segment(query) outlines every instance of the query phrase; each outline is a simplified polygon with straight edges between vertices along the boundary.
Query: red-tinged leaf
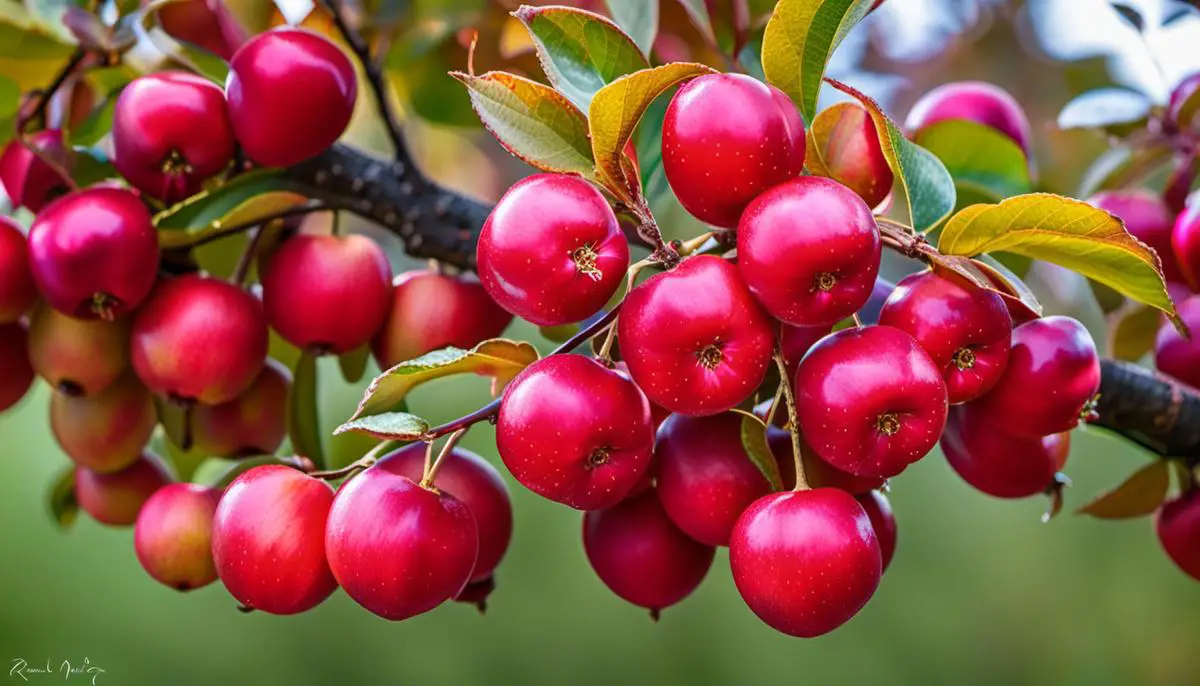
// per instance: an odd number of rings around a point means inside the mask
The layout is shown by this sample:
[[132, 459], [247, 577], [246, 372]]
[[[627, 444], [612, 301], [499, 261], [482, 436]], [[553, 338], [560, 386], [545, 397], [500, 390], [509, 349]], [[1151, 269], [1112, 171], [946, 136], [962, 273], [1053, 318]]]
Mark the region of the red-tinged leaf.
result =
[[1076, 510], [1076, 514], [1085, 514], [1102, 519], [1124, 519], [1149, 515], [1155, 511], [1166, 497], [1170, 482], [1168, 461], [1156, 459], [1134, 473], [1116, 488], [1100, 494]]

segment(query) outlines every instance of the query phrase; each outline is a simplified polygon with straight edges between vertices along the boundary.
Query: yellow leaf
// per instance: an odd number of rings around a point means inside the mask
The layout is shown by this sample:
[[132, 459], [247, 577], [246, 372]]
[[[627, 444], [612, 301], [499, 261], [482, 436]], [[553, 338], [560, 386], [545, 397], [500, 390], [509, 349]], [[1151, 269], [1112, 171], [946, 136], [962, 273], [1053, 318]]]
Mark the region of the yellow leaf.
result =
[[1076, 514], [1084, 514], [1103, 519], [1123, 519], [1148, 515], [1155, 511], [1165, 498], [1169, 487], [1169, 468], [1166, 460], [1157, 459], [1136, 472], [1113, 490], [1102, 493], [1076, 510]]
[[160, 247], [166, 249], [189, 246], [206, 237], [220, 234], [228, 227], [250, 224], [294, 207], [298, 207], [309, 201], [305, 196], [286, 191], [270, 191], [244, 201], [218, 220], [206, 226], [190, 231], [159, 231]]
[[1108, 351], [1113, 358], [1136, 362], [1153, 349], [1158, 331], [1163, 323], [1161, 314], [1153, 308], [1145, 306], [1131, 306], [1114, 312], [1110, 318], [1109, 342]]
[[598, 178], [617, 197], [632, 205], [644, 204], [636, 168], [623, 152], [646, 109], [659, 95], [680, 81], [704, 74], [715, 73], [710, 67], [695, 63], [671, 63], [654, 68], [641, 70], [619, 78], [598, 91], [591, 102], [588, 118], [591, 135], [591, 145]]
[[1109, 286], [1130, 298], [1161, 310], [1181, 327], [1175, 307], [1166, 290], [1159, 259], [1155, 252], [1129, 234], [1119, 218], [1081, 201], [1051, 194], [1037, 193], [1013, 197], [996, 204], [981, 204], [969, 206], [952, 217], [943, 230], [938, 246], [943, 254], [970, 256], [999, 251], [1008, 252], [1057, 264]]

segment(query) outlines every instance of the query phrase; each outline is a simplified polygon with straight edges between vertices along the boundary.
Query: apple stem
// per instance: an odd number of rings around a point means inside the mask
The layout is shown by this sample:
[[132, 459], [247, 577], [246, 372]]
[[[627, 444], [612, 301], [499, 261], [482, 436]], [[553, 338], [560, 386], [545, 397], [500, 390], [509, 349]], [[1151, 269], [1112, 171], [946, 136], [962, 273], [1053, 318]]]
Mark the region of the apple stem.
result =
[[680, 255], [685, 257], [691, 254], [703, 246], [707, 242], [715, 237], [717, 231], [709, 231], [695, 238], [684, 242], [679, 246], [678, 251]]
[[438, 454], [436, 460], [432, 459], [433, 440], [429, 443], [426, 455], [425, 472], [419, 486], [427, 489], [432, 488], [438, 471], [446, 458], [452, 451], [461, 438], [468, 432], [471, 426], [466, 426], [455, 431], [449, 435]]
[[260, 226], [252, 230], [252, 234], [245, 248], [240, 256], [237, 264], [231, 275], [230, 280], [232, 284], [239, 287], [243, 286], [263, 238], [266, 232], [266, 226]]
[[780, 385], [785, 399], [788, 412], [789, 428], [794, 455], [795, 467], [795, 486], [793, 490], [798, 492], [807, 490], [811, 488], [807, 481], [802, 459], [798, 421], [795, 398], [788, 376], [785, 362], [780, 348], [777, 344], [773, 357], [780, 374]]
[[783, 398], [784, 388], [789, 382], [786, 378], [781, 381], [764, 420], [764, 424], [769, 427], [773, 421], [779, 405]]

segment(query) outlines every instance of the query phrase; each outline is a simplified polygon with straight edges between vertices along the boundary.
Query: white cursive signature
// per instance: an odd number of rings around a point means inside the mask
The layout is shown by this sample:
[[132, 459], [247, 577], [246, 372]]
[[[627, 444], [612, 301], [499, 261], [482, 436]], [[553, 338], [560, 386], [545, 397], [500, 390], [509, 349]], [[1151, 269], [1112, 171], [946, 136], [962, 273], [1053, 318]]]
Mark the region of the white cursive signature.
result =
[[18, 677], [27, 682], [30, 680], [30, 676], [42, 676], [58, 674], [62, 676], [63, 680], [69, 680], [73, 677], [90, 677], [91, 686], [96, 686], [101, 675], [107, 671], [92, 663], [89, 658], [85, 657], [82, 663], [77, 665], [72, 663], [68, 660], [63, 660], [57, 670], [53, 670], [51, 662], [48, 658], [43, 666], [32, 666], [24, 658], [16, 658], [11, 660], [10, 678]]

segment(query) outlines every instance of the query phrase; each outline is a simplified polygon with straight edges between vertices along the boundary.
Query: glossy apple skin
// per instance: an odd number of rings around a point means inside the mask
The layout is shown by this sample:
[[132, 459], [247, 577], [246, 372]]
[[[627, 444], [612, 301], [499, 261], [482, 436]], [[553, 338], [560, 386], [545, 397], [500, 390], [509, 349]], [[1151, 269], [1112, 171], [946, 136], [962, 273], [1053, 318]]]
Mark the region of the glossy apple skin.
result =
[[51, 308], [42, 303], [35, 308], [30, 320], [29, 333], [30, 346], [29, 357], [34, 370], [59, 392], [69, 395], [94, 395], [107, 389], [130, 368], [129, 348], [132, 322], [127, 318], [113, 322], [76, 319]]
[[1089, 203], [1121, 219], [1128, 231], [1135, 237], [1153, 249], [1160, 258], [1163, 274], [1168, 282], [1183, 282], [1185, 278], [1178, 265], [1172, 246], [1172, 235], [1175, 218], [1158, 193], [1142, 188], [1100, 192], [1090, 198]]
[[417, 270], [398, 275], [394, 281], [387, 318], [372, 341], [372, 352], [381, 369], [387, 369], [397, 364], [448, 346], [469, 349], [483, 341], [500, 336], [512, 320], [512, 315], [494, 302], [480, 282], [466, 277], [445, 275], [435, 270]]
[[673, 412], [690, 415], [708, 415], [728, 410], [749, 396], [760, 385], [771, 362], [776, 325], [746, 287], [735, 266], [716, 256], [700, 255], [683, 260], [675, 269], [652, 276], [627, 294], [618, 319], [618, 338], [629, 372], [651, 401]]
[[1193, 290], [1200, 290], [1200, 203], [1194, 201], [1188, 203], [1184, 210], [1178, 215], [1172, 228], [1171, 242], [1176, 262], [1185, 280]]
[[325, 532], [334, 498], [333, 490], [324, 482], [291, 468], [278, 465], [267, 465], [250, 469], [236, 478], [225, 491], [214, 517], [212, 549], [217, 573], [228, 591], [245, 606], [273, 614], [290, 615], [309, 610], [324, 601], [338, 587], [326, 560]]
[[863, 477], [892, 477], [931, 451], [945, 426], [948, 404], [946, 387], [939, 369], [912, 337], [897, 329], [878, 325], [840, 331], [820, 341], [801, 362], [795, 382], [799, 420], [803, 434], [818, 456], [836, 468]]
[[1036, 438], [1014, 435], [991, 423], [981, 409], [972, 404], [952, 408], [941, 442], [941, 446], [949, 464], [962, 479], [983, 493], [1000, 498], [1021, 498], [1044, 492], [1054, 481], [1055, 474], [1069, 449], [1069, 433], [1065, 432]]
[[392, 271], [386, 254], [377, 243], [362, 235], [337, 236], [302, 234], [287, 240], [269, 259], [262, 275], [263, 305], [269, 323], [282, 337], [303, 350], [343, 354], [366, 344], [382, 327], [387, 316], [391, 293]]
[[142, 192], [170, 204], [178, 202], [200, 191], [202, 182], [223, 171], [232, 160], [236, 146], [222, 89], [205, 78], [184, 72], [169, 71], [140, 76], [121, 90], [114, 109], [112, 136], [114, 165], [123, 177]]
[[796, 326], [785, 324], [781, 327], [780, 340], [781, 351], [783, 355], [789, 379], [794, 378], [801, 360], [811, 347], [823, 338], [831, 333], [832, 326]]
[[931, 90], [919, 99], [910, 112], [904, 127], [911, 133], [931, 125], [945, 120], [964, 119], [993, 128], [1016, 142], [1028, 156], [1031, 146], [1031, 134], [1028, 119], [1017, 101], [1007, 91], [988, 83], [977, 81], [964, 81], [945, 84]]
[[242, 290], [222, 280], [191, 274], [163, 281], [137, 314], [133, 324], [131, 354], [133, 366], [139, 377], [152, 391], [170, 399], [213, 405], [231, 401], [248, 388], [263, 369], [268, 349], [268, 330], [260, 301]]
[[739, 273], [755, 296], [772, 315], [789, 324], [801, 326], [831, 326], [864, 306], [871, 295], [880, 267], [882, 239], [869, 207], [854, 193], [834, 180], [808, 175], [778, 185], [763, 193], [747, 207], [738, 226], [737, 240]]
[[672, 99], [665, 114], [662, 136], [663, 166], [670, 186], [685, 209], [705, 223], [724, 228], [735, 228], [744, 209], [757, 196], [769, 188], [801, 174], [805, 158], [805, 135], [803, 121], [791, 100], [780, 91], [749, 76], [738, 74], [712, 74], [696, 77], [681, 87]]
[[12, 218], [0, 216], [0, 325], [14, 323], [33, 306], [39, 296], [30, 267], [27, 240], [19, 225]]
[[[181, 41], [194, 44], [217, 55], [226, 61], [230, 60], [234, 53], [246, 40], [246, 33], [221, 0], [186, 0], [182, 2], [173, 2], [160, 7], [157, 14], [160, 25], [167, 34]], [[143, 6], [148, 5], [150, 0], [143, 0]]]
[[88, 396], [70, 396], [56, 392], [50, 400], [50, 423], [52, 432], [63, 451], [77, 464], [99, 472], [115, 472], [126, 468], [140, 458], [158, 420], [152, 396], [132, 375], [126, 375], [100, 393]]
[[477, 559], [479, 540], [475, 519], [467, 505], [448, 494], [426, 489], [407, 478], [383, 469], [370, 469], [347, 482], [339, 491], [329, 516], [326, 539], [329, 564], [338, 582], [353, 600], [371, 612], [387, 619], [398, 621], [429, 611], [462, 592], [470, 578]]
[[692, 593], [704, 579], [711, 565], [715, 551], [713, 547], [689, 538], [668, 516], [654, 491], [649, 490], [607, 508], [586, 512], [583, 519], [583, 544], [590, 564], [603, 583], [618, 596], [630, 603], [650, 610], [656, 619], [661, 610], [677, 603]]
[[143, 455], [130, 466], [118, 472], [107, 474], [98, 472], [79, 466], [75, 466], [75, 495], [81, 509], [97, 521], [108, 526], [121, 527], [133, 525], [143, 505], [159, 489], [171, 482], [164, 471], [150, 458]]
[[22, 325], [15, 324], [0, 324], [0, 413], [12, 407], [24, 397], [34, 380], [34, 371], [29, 362], [27, 333]]
[[[475, 519], [479, 541], [479, 551], [470, 579], [470, 584], [477, 584], [491, 578], [507, 550], [513, 532], [513, 513], [510, 494], [502, 476], [496, 468], [477, 454], [457, 446], [444, 459], [436, 474], [433, 485], [438, 490], [455, 498], [467, 506]], [[381, 459], [374, 468], [408, 478], [418, 484], [423, 476], [425, 450], [424, 444], [416, 443], [397, 450]]]
[[225, 88], [231, 122], [238, 142], [251, 160], [265, 166], [283, 167], [297, 164], [318, 155], [336, 142], [350, 122], [357, 95], [357, 82], [353, 65], [343, 51], [328, 39], [307, 30], [283, 28], [256, 35], [243, 45], [232, 58]]
[[1177, 566], [1194, 579], [1200, 580], [1200, 545], [1196, 545], [1200, 538], [1200, 490], [1193, 490], [1161, 505], [1155, 516], [1155, 527], [1157, 535], [1164, 549]]
[[875, 532], [881, 551], [881, 573], [886, 571], [894, 555], [897, 541], [897, 524], [889, 501], [883, 493], [877, 490], [873, 490], [864, 494], [858, 495], [856, 499], [867, 515]]
[[[0, 182], [15, 207], [25, 207], [35, 214], [40, 212], [51, 200], [70, 190], [58, 172], [18, 140], [11, 140], [0, 155]], [[49, 129], [34, 134], [28, 138], [29, 142], [46, 156], [64, 166], [68, 164], [68, 154], [64, 145], [62, 131], [55, 129]]]
[[798, 637], [815, 637], [828, 633], [848, 621], [869, 601], [878, 586], [882, 570], [880, 545], [868, 516], [854, 497], [838, 489], [821, 488], [807, 491], [775, 493], [756, 500], [739, 518], [730, 543], [730, 565], [737, 589], [752, 611], [765, 623], [783, 633]]
[[[118, 317], [134, 310], [149, 293], [155, 281], [159, 259], [158, 239], [146, 207], [135, 193], [114, 187], [96, 186], [63, 197], [53, 202], [38, 214], [30, 229], [28, 243], [33, 274], [44, 300], [52, 307], [66, 314], [79, 318], [95, 319], [103, 314]], [[106, 300], [103, 309], [95, 306], [97, 296]]]
[[[845, 102], [819, 112], [815, 120], [816, 126], [813, 130], [828, 128], [828, 133], [820, 152], [820, 158], [831, 178], [844, 185], [860, 196], [869, 207], [874, 208], [880, 205], [891, 191], [894, 180], [894, 175], [883, 153], [875, 126], [867, 110], [856, 102]], [[810, 133], [808, 140], [810, 147], [822, 144]]]
[[708, 417], [692, 417], [674, 414], [661, 426], [655, 451], [658, 496], [671, 520], [688, 536], [709, 546], [728, 546], [730, 535], [738, 517], [750, 503], [771, 491], [770, 485], [748, 456], [741, 442], [742, 416], [731, 411]]
[[192, 412], [192, 435], [195, 447], [212, 457], [243, 457], [274, 454], [287, 434], [287, 406], [292, 374], [276, 360], [268, 359], [261, 372], [249, 388], [230, 401], [215, 406], [197, 405]]
[[580, 178], [557, 174], [537, 174], [519, 181], [506, 192], [487, 219], [481, 232], [477, 252], [479, 277], [488, 294], [505, 310], [541, 326], [554, 326], [581, 321], [598, 312], [619, 288], [629, 265], [629, 246], [606, 199], [595, 187]]
[[1098, 392], [1100, 381], [1099, 358], [1091, 336], [1081, 323], [1071, 317], [1053, 316], [1030, 321], [1014, 329], [1007, 369], [992, 390], [976, 401], [987, 420], [1013, 434], [1033, 438], [1070, 430], [1077, 425], [1086, 406]]
[[[1193, 335], [1192, 339], [1184, 338], [1170, 322], [1164, 322], [1158, 330], [1154, 349], [1156, 366], [1158, 370], [1196, 388], [1200, 388], [1200, 342]], [[1200, 330], [1200, 296], [1192, 296], [1178, 305], [1178, 314], [1190, 330]]]
[[653, 450], [654, 432], [648, 399], [627, 376], [583, 355], [556, 355], [539, 360], [522, 371], [506, 388], [497, 419], [497, 446], [499, 455], [516, 480], [539, 495], [577, 509], [590, 510], [611, 506], [628, 495], [649, 467]]
[[144, 569], [160, 583], [180, 591], [187, 591], [205, 586], [218, 578], [213, 559], [214, 515], [221, 496], [218, 491], [191, 483], [174, 483], [158, 489], [142, 507], [135, 524], [134, 543], [137, 556]]
[[956, 404], [975, 399], [992, 388], [1004, 372], [1011, 344], [1012, 321], [1003, 299], [995, 292], [972, 286], [966, 286], [928, 271], [911, 275], [900, 281], [882, 309], [879, 324], [902, 330], [912, 336], [927, 353], [940, 370], [946, 383], [950, 404]]
[[[883, 477], [862, 477], [843, 471], [822, 460], [801, 436], [802, 460], [808, 484], [813, 488], [829, 487], [843, 490], [854, 495], [862, 494], [881, 487], [887, 480]], [[768, 443], [779, 467], [784, 488], [792, 488], [795, 483], [795, 462], [790, 432], [770, 426], [767, 433]]]

